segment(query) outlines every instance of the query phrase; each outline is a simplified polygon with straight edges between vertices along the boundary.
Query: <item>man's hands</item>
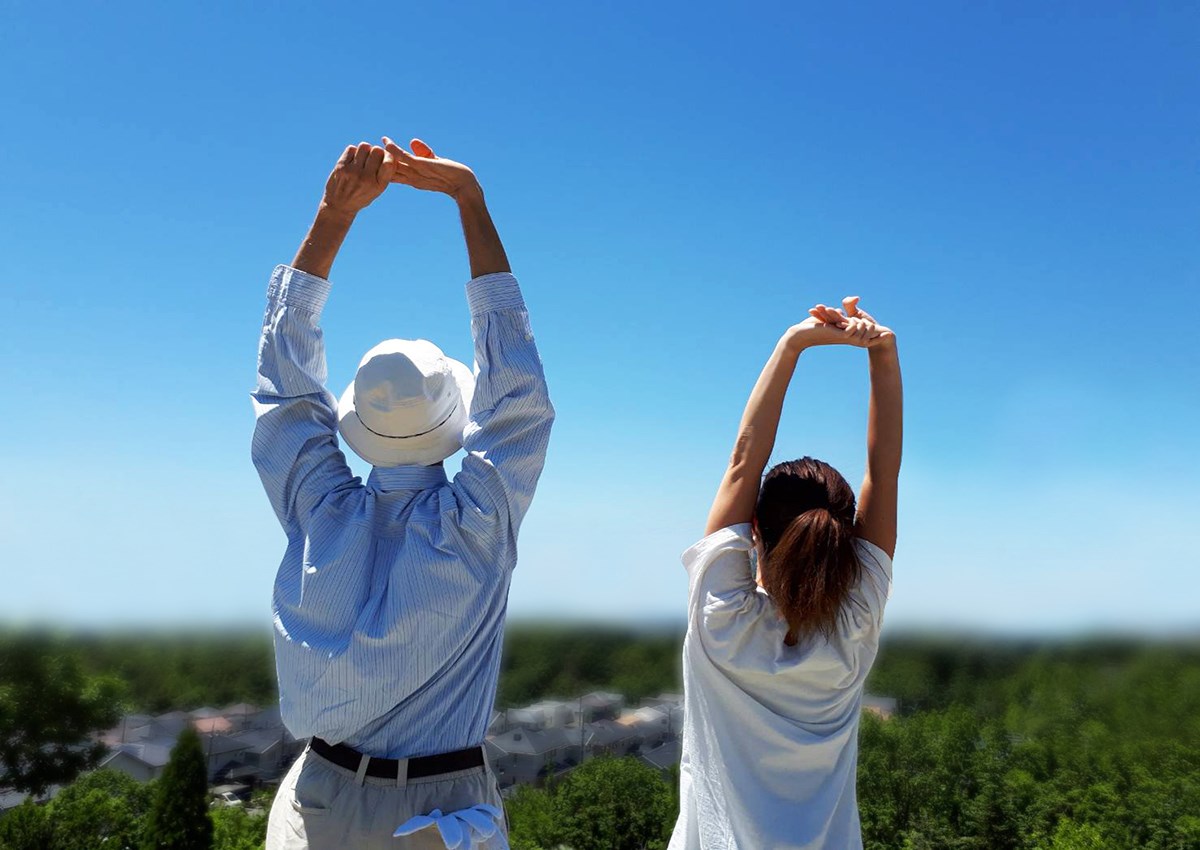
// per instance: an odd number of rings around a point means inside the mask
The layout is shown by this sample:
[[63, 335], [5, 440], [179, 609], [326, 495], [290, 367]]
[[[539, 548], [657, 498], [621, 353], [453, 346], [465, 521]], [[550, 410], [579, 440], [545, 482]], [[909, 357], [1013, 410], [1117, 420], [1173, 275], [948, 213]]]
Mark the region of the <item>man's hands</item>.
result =
[[481, 189], [473, 172], [467, 166], [451, 160], [437, 157], [429, 146], [419, 139], [413, 139], [410, 144], [411, 154], [387, 137], [383, 137], [386, 153], [395, 163], [395, 168], [390, 178], [391, 182], [400, 183], [418, 189], [443, 193], [460, 202], [481, 197]]
[[487, 209], [481, 188], [472, 171], [460, 163], [437, 157], [429, 146], [417, 139], [412, 140], [410, 153], [385, 137], [383, 147], [363, 143], [347, 147], [327, 180], [325, 192], [316, 217], [293, 262], [293, 267], [327, 279], [335, 258], [358, 212], [373, 202], [393, 181], [419, 189], [444, 193], [455, 199], [458, 204], [473, 277], [511, 270], [503, 247]]
[[400, 183], [414, 188], [446, 194], [460, 202], [482, 200], [482, 191], [474, 174], [467, 166], [451, 160], [437, 157], [429, 146], [419, 139], [411, 140], [411, 153], [387, 137], [383, 137], [384, 147], [374, 146], [365, 142], [347, 147], [327, 180], [322, 206], [330, 212], [352, 217], [379, 197], [390, 183]]
[[322, 205], [332, 212], [352, 217], [375, 200], [389, 185], [396, 170], [395, 160], [381, 147], [363, 142], [356, 146], [352, 145], [347, 147], [328, 178]]
[[843, 298], [843, 309], [839, 310], [819, 304], [809, 310], [810, 317], [789, 329], [785, 335], [785, 341], [789, 349], [798, 352], [811, 346], [842, 344], [868, 348], [895, 346], [895, 335], [891, 330], [877, 323], [873, 317], [858, 308], [859, 296]]

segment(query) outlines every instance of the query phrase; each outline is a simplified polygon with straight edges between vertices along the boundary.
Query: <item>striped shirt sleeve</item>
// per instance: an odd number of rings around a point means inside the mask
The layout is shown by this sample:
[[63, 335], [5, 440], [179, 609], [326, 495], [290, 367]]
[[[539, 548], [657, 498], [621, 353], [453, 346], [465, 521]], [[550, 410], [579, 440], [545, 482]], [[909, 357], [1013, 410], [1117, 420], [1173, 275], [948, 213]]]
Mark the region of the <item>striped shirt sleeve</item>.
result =
[[335, 488], [358, 485], [338, 447], [336, 401], [326, 388], [327, 370], [323, 338], [318, 321], [331, 287], [329, 281], [281, 264], [271, 276], [258, 353], [257, 385], [252, 397], [256, 418], [251, 455], [269, 498], [282, 525], [289, 532], [304, 529], [314, 508]]
[[492, 542], [513, 541], [530, 504], [543, 467], [554, 416], [538, 351], [530, 327], [528, 313], [515, 277], [509, 273], [485, 275], [471, 281], [467, 287], [478, 372], [469, 423], [464, 434], [465, 458], [453, 484], [464, 526], [482, 532]]

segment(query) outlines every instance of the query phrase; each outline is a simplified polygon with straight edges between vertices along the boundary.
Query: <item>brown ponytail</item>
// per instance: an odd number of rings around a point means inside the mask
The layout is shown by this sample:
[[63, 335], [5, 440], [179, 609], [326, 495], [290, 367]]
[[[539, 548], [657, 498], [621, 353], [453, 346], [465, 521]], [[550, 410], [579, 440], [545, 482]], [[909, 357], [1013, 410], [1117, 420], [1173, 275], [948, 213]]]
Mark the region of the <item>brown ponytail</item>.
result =
[[791, 634], [798, 639], [817, 634], [831, 636], [835, 630], [848, 595], [860, 579], [861, 567], [854, 543], [855, 496], [843, 477], [828, 464], [807, 457], [777, 465], [766, 474], [760, 491], [755, 520], [763, 545], [762, 584], [787, 620]]

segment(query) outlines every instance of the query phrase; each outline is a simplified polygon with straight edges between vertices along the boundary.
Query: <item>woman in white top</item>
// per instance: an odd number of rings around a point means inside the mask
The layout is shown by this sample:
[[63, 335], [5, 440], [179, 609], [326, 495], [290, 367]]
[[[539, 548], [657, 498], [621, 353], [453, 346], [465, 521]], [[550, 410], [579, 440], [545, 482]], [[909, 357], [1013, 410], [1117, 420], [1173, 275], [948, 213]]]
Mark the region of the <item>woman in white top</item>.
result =
[[[776, 848], [862, 848], [855, 789], [858, 725], [864, 682], [877, 652], [882, 613], [889, 594], [896, 535], [897, 485], [902, 443], [902, 390], [895, 335], [857, 307], [858, 298], [847, 298], [841, 311], [820, 305], [782, 337], [756, 383], [743, 414], [734, 450], [709, 515], [705, 538], [682, 555], [689, 577], [688, 629], [684, 645], [685, 718], [681, 770], [681, 809], [670, 845], [671, 850], [772, 850]], [[810, 347], [834, 343], [867, 348], [871, 381], [867, 467], [856, 510], [854, 493], [836, 469], [810, 458], [780, 464], [762, 475], [772, 451], [785, 394], [800, 354]]]

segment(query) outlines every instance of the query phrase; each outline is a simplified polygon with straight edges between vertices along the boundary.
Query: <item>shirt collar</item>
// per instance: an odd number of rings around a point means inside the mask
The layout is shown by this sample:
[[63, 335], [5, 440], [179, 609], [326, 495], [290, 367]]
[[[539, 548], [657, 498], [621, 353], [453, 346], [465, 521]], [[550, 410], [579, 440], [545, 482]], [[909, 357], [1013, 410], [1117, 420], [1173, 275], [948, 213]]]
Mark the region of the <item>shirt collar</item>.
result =
[[443, 465], [424, 466], [406, 465], [394, 467], [373, 467], [368, 477], [367, 486], [372, 489], [383, 491], [428, 489], [447, 483], [448, 480]]

